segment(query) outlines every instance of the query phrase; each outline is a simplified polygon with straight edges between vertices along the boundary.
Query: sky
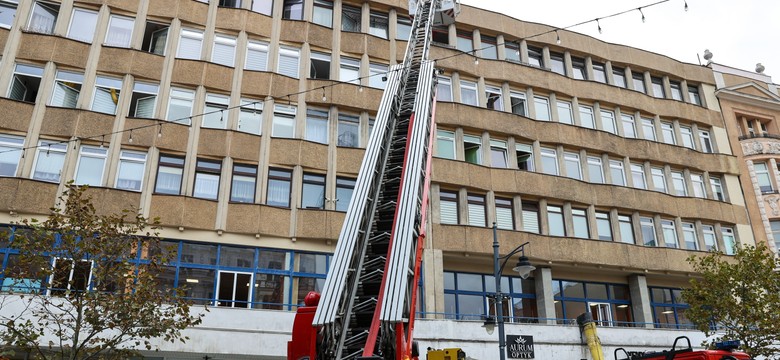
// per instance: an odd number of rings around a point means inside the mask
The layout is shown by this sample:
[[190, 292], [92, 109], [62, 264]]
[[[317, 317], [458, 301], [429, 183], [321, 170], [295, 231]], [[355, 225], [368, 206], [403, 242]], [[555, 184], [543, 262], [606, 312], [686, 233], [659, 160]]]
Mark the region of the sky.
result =
[[[669, 0], [660, 4], [644, 8], [645, 22], [641, 21], [642, 15], [636, 10], [615, 17], [599, 20], [603, 33], [597, 31], [597, 24], [593, 22], [569, 29], [611, 43], [622, 44], [665, 55], [683, 62], [699, 64], [699, 55], [702, 64], [707, 62], [703, 59], [704, 50], [708, 48], [713, 55], [712, 62], [754, 72], [757, 63], [762, 63], [765, 68], [764, 74], [771, 76], [774, 83], [780, 83], [780, 0]], [[525, 21], [535, 22], [557, 27], [565, 27], [570, 25], [651, 4], [660, 0], [544, 0], [540, 1], [518, 0], [460, 0], [463, 4], [497, 12]], [[561, 46], [566, 46], [565, 32], [561, 32]], [[687, 12], [683, 9], [686, 1], [689, 7]]]

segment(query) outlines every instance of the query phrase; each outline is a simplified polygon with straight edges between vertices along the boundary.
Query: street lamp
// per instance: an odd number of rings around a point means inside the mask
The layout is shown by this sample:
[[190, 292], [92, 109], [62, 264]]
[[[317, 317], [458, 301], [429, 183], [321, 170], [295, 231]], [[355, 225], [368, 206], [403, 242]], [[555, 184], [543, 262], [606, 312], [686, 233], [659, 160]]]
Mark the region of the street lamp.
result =
[[[517, 272], [522, 279], [527, 279], [530, 274], [535, 268], [524, 254], [524, 246], [529, 244], [529, 242], [523, 243], [504, 256], [500, 256], [499, 251], [499, 245], [497, 235], [497, 225], [494, 221], [493, 226], [493, 254], [495, 287], [495, 294], [487, 297], [494, 299], [494, 304], [496, 308], [496, 317], [488, 316], [483, 326], [490, 335], [497, 324], [498, 330], [500, 356], [500, 360], [506, 360], [506, 345], [504, 325], [503, 304], [503, 300], [509, 297], [501, 292], [501, 273], [507, 262], [514, 254], [521, 253], [517, 263], [513, 270]], [[499, 263], [502, 259], [504, 261]]]

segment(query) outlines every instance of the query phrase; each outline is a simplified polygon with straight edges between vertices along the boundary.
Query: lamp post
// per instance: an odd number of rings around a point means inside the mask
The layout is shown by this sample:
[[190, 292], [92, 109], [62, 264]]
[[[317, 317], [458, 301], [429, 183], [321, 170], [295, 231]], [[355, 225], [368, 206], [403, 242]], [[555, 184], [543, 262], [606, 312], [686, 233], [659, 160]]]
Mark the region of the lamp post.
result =
[[504, 256], [500, 256], [499, 251], [499, 245], [497, 235], [497, 225], [494, 221], [493, 226], [493, 257], [495, 285], [495, 294], [491, 296], [494, 300], [496, 311], [495, 321], [488, 316], [487, 320], [485, 321], [484, 326], [489, 334], [492, 334], [493, 326], [498, 325], [498, 331], [500, 355], [500, 360], [506, 360], [506, 344], [504, 324], [503, 305], [503, 299], [508, 297], [501, 292], [501, 273], [508, 260], [517, 253], [522, 253], [517, 263], [513, 270], [517, 272], [522, 279], [526, 279], [535, 268], [524, 254], [524, 246], [529, 244], [529, 242], [523, 243]]

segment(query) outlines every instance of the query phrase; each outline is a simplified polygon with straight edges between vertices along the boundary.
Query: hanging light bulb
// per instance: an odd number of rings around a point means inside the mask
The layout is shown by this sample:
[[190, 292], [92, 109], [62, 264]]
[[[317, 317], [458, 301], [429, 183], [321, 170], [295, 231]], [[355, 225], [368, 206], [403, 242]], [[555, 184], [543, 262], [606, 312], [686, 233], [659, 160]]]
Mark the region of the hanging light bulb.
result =
[[224, 109], [220, 111], [220, 122], [223, 122], [224, 120]]
[[325, 93], [325, 87], [322, 87], [322, 100], [324, 103], [327, 99]]
[[561, 44], [561, 40], [559, 35], [558, 30], [555, 30], [556, 36], [556, 44], [560, 45]]
[[479, 58], [475, 56], [474, 57], [474, 63], [475, 65], [479, 65]]
[[132, 143], [133, 141], [133, 135], [132, 128], [129, 133], [129, 142]]
[[50, 144], [48, 144], [47, 147], [46, 156], [48, 157], [50, 153]]
[[162, 135], [162, 124], [161, 122], [158, 126], [158, 133], [157, 135], [159, 139]]
[[596, 21], [597, 23], [597, 27], [600, 34], [602, 34], [602, 29], [600, 25], [599, 19], [597, 17]]
[[362, 93], [363, 92], [363, 88], [362, 83], [359, 87], [358, 91]]
[[684, 10], [687, 12], [689, 9], [689, 7], [687, 3], [687, 0], [684, 0]]
[[102, 149], [104, 147], [104, 143], [105, 135], [101, 135], [101, 139], [100, 148]]
[[641, 19], [644, 24], [646, 21], [646, 19], [641, 7], [639, 7], [638, 10], [639, 11], [641, 15]]

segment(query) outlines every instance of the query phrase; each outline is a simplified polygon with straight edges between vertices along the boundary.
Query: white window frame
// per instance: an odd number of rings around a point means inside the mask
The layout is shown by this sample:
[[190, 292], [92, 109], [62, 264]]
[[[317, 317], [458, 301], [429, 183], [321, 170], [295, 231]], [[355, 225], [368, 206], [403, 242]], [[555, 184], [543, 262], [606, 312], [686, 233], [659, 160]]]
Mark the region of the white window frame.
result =
[[[211, 56], [211, 62], [234, 68], [237, 42], [237, 38], [215, 33], [214, 44]], [[224, 50], [226, 51], [219, 51]]]
[[[566, 169], [566, 176], [573, 179], [582, 180], [582, 170], [579, 153], [569, 152], [564, 152], [563, 156], [564, 158], [564, 162]], [[576, 174], [572, 174], [572, 170], [576, 170]]]
[[[110, 18], [108, 27], [104, 41], [104, 45], [116, 47], [129, 48], [132, 37], [135, 20], [134, 18], [112, 14]], [[123, 41], [118, 41], [118, 39], [111, 39], [112, 25], [116, 21], [125, 21], [129, 22], [130, 27], [130, 31], [128, 35], [125, 39], [120, 39]]]
[[[627, 183], [623, 161], [621, 160], [609, 160], [610, 173], [611, 177], [611, 181], [612, 185], [622, 186], [626, 186]], [[621, 177], [622, 183], [616, 183], [616, 171]]]
[[661, 225], [663, 237], [664, 245], [669, 248], [679, 248], [679, 240], [677, 235], [676, 228], [674, 220], [665, 219], [661, 219]]
[[204, 113], [201, 122], [201, 128], [225, 129], [229, 120], [229, 106], [230, 100], [229, 96], [223, 95], [221, 94], [207, 93], [206, 96], [204, 108]]
[[[98, 12], [85, 9], [81, 8], [74, 7], [71, 15], [69, 24], [68, 28], [67, 37], [74, 40], [83, 42], [92, 43], [94, 39], [98, 16]], [[88, 29], [91, 28], [92, 32], [89, 38], [83, 37], [77, 37], [72, 33], [74, 24], [74, 20], [77, 13], [89, 14], [93, 15], [94, 23], [90, 26], [86, 24]]]
[[613, 134], [617, 134], [615, 115], [614, 111], [602, 109], [600, 112], [601, 118], [602, 130]]
[[[261, 135], [262, 131], [264, 102], [258, 100], [242, 98], [239, 114], [239, 118], [237, 126], [237, 130], [241, 132], [258, 135]], [[243, 126], [245, 116], [249, 116], [253, 122], [257, 117], [257, 125], [249, 128]], [[250, 130], [255, 129], [257, 130]]]
[[[594, 110], [591, 106], [579, 105], [580, 121], [580, 126], [591, 129], [595, 129], [596, 120]], [[584, 119], [583, 115], [589, 119], [589, 121], [587, 124], [582, 120]]]
[[[61, 107], [74, 108], [78, 107], [78, 102], [81, 94], [84, 75], [83, 74], [70, 71], [58, 70], [55, 76], [55, 82], [51, 98], [49, 104], [50, 106]], [[66, 105], [68, 104], [56, 104], [52, 103], [58, 91], [66, 91], [57, 87], [62, 86], [63, 88], [77, 93], [72, 107]], [[78, 84], [78, 89], [75, 88], [68, 84]], [[66, 100], [65, 95], [63, 95], [63, 99]]]
[[723, 189], [722, 183], [719, 177], [710, 176], [710, 183], [714, 199], [718, 201], [726, 201], [726, 195]]
[[[534, 96], [534, 101], [536, 120], [545, 121], [551, 121], [551, 113], [549, 101], [548, 97], [540, 96]], [[544, 108], [546, 115], [544, 118], [540, 116], [540, 108]]]
[[[485, 86], [485, 93], [488, 100], [485, 104], [486, 108], [498, 111], [504, 111], [503, 100], [503, 95], [501, 87], [489, 86]], [[489, 107], [491, 95], [497, 96], [497, 100], [493, 102], [493, 108]]]
[[[269, 44], [265, 42], [250, 40], [247, 44], [247, 51], [245, 61], [244, 69], [252, 71], [268, 71]], [[251, 60], [257, 57], [257, 61], [253, 61]]]
[[[204, 35], [203, 31], [191, 29], [183, 28], [180, 33], [176, 57], [180, 59], [200, 60], [201, 58], [204, 39]], [[190, 45], [195, 46], [195, 42], [197, 42], [196, 48], [189, 49], [185, 47]]]
[[[661, 122], [661, 124], [662, 136], [661, 141], [667, 144], [673, 145], [677, 145], [675, 133], [673, 124], [668, 122]], [[667, 135], [669, 135], [672, 137], [669, 139], [667, 139]]]
[[695, 143], [692, 128], [685, 126], [680, 126], [680, 133], [682, 141], [682, 145], [687, 148], [694, 149], [695, 151]]
[[629, 138], [636, 138], [636, 129], [634, 116], [629, 114], [621, 114], [621, 120], [623, 127], [623, 136]]
[[[300, 50], [295, 48], [284, 46], [280, 46], [278, 53], [277, 72], [279, 74], [287, 76], [294, 78], [298, 78], [300, 73]], [[295, 73], [287, 72], [283, 72], [284, 70], [282, 67], [283, 59], [287, 59], [289, 61], [295, 61]], [[292, 68], [290, 65], [290, 71]]]
[[342, 56], [340, 59], [339, 68], [339, 81], [353, 84], [360, 85], [360, 70], [361, 64], [360, 59], [356, 58], [346, 57]]
[[[68, 144], [57, 141], [45, 140], [41, 140], [38, 144], [31, 174], [30, 175], [31, 179], [48, 182], [59, 183], [62, 179], [62, 171], [64, 167], [66, 156], [67, 156]], [[45, 177], [36, 177], [38, 167], [41, 163], [41, 157], [49, 157], [53, 155], [61, 157], [56, 179]], [[53, 173], [46, 172], [42, 174], [51, 174]]]
[[704, 182], [703, 175], [699, 174], [695, 174], [691, 173], [690, 178], [692, 184], [693, 192], [694, 197], [702, 198], [706, 198], [706, 191]]
[[574, 116], [571, 103], [567, 101], [558, 100], [557, 103], [558, 118], [558, 122], [566, 124], [574, 124]]
[[647, 181], [645, 175], [644, 168], [645, 167], [641, 164], [632, 163], [630, 166], [632, 175], [633, 187], [640, 189], [647, 189]]
[[[477, 84], [474, 82], [463, 80], [461, 80], [460, 83], [461, 99], [461, 103], [466, 105], [479, 106], [479, 98], [477, 88]], [[463, 94], [467, 92], [473, 93], [473, 102], [467, 102], [466, 99], [467, 97]]]
[[708, 153], [713, 153], [714, 149], [711, 137], [710, 136], [710, 132], [706, 130], [699, 130], [699, 136], [701, 148], [701, 152]]
[[[0, 134], [0, 164], [9, 164], [13, 161], [15, 164], [14, 169], [12, 173], [4, 176], [16, 176], [18, 171], [24, 149], [24, 138], [19, 136]], [[15, 151], [14, 149], [19, 149], [19, 151]]]
[[[92, 111], [100, 112], [113, 115], [116, 113], [120, 98], [122, 86], [122, 79], [103, 76], [97, 75], [95, 82], [95, 90], [93, 93], [90, 107]], [[117, 99], [110, 112], [101, 110], [96, 108], [99, 95], [103, 91], [108, 92], [112, 102], [114, 96], [110, 93], [113, 89], [116, 93]]]
[[[699, 250], [698, 239], [695, 226], [693, 223], [683, 222], [681, 224], [681, 228], [683, 235], [683, 241], [685, 244], [687, 250]], [[693, 248], [689, 247], [689, 243], [693, 243]]]
[[[56, 4], [56, 5], [41, 1], [34, 1], [32, 9], [31, 9], [27, 27], [26, 28], [27, 31], [51, 35], [56, 25], [60, 10], [60, 4]], [[37, 6], [44, 9], [48, 9], [48, 7], [56, 7], [56, 13], [51, 24], [35, 24], [33, 21], [33, 17], [35, 14], [35, 10]], [[49, 10], [42, 10], [45, 12], [50, 14]]]
[[663, 168], [657, 167], [651, 167], [651, 174], [653, 182], [653, 190], [658, 191], [664, 193], [668, 193], [666, 181], [666, 177]]
[[652, 141], [657, 141], [656, 134], [655, 120], [651, 118], [645, 118], [643, 117], [641, 118], [643, 130], [643, 135], [644, 139]]
[[153, 99], [153, 103], [152, 107], [151, 112], [147, 118], [154, 118], [156, 113], [156, 108], [158, 101], [159, 89], [159, 85], [155, 84], [138, 81], [136, 81], [133, 86], [133, 90], [131, 95], [131, 99], [135, 93], [148, 95], [150, 96], [141, 97], [136, 100], [134, 117], [138, 117], [138, 107], [140, 103], [144, 100]]
[[473, 144], [477, 146], [476, 153], [476, 158], [474, 164], [480, 165], [484, 163], [482, 153], [482, 144], [481, 137], [475, 135], [463, 134], [464, 152], [464, 160], [470, 163], [467, 158], [466, 154], [468, 148], [471, 147], [466, 144]]
[[385, 89], [386, 85], [386, 80], [383, 80], [387, 75], [389, 67], [385, 64], [375, 63], [369, 63], [369, 77], [368, 79], [369, 87], [381, 89]]
[[[540, 155], [542, 160], [541, 169], [543, 173], [550, 175], [554, 175], [556, 176], [560, 174], [559, 166], [557, 157], [557, 153], [556, 149], [542, 147], [540, 150]], [[548, 160], [553, 159], [554, 169], [546, 169], [544, 158]]]
[[[513, 114], [526, 117], [528, 116], [528, 104], [526, 94], [522, 92], [516, 91], [510, 91], [510, 104], [512, 108], [510, 109]], [[522, 109], [522, 112], [516, 112], [515, 109], [516, 107], [513, 102], [514, 99], [518, 99], [518, 105], [519, 103]]]
[[[656, 247], [659, 246], [659, 237], [655, 227], [655, 222], [653, 218], [649, 217], [640, 217], [640, 232], [642, 236], [642, 245], [647, 246], [652, 246]], [[653, 235], [652, 244], [650, 244], [650, 239], [645, 239], [644, 228], [650, 229]]]
[[[140, 192], [143, 188], [145, 174], [147, 173], [146, 167], [147, 153], [127, 150], [121, 150], [120, 153], [119, 164], [117, 170], [114, 188]], [[137, 188], [133, 187], [120, 187], [120, 182], [126, 179], [121, 179], [123, 166], [129, 164], [140, 164], [143, 170], [135, 174], [138, 175], [138, 184]], [[137, 179], [127, 179], [132, 181]]]
[[[296, 106], [292, 105], [275, 104], [272, 125], [272, 129], [271, 136], [279, 138], [295, 138], [295, 123], [297, 108]], [[280, 133], [282, 128], [290, 128], [290, 134], [284, 133], [285, 134]]]
[[[499, 140], [495, 140], [491, 139], [490, 141], [491, 161], [491, 167], [504, 168], [508, 168], [507, 145], [506, 141]], [[501, 154], [503, 161], [503, 166], [500, 166], [494, 162], [494, 154]]]
[[[311, 141], [323, 144], [328, 144], [329, 136], [329, 113], [327, 109], [323, 109], [310, 107], [307, 108], [306, 123], [306, 129], [305, 140]], [[318, 123], [322, 123], [324, 121], [325, 132], [324, 133], [324, 138], [320, 137], [316, 134], [311, 131], [316, 128], [312, 125], [312, 122]]]
[[[168, 108], [166, 111], [166, 120], [170, 122], [181, 124], [190, 125], [194, 104], [195, 91], [182, 88], [171, 87], [168, 104]], [[185, 117], [174, 119], [170, 119], [170, 114], [171, 106], [174, 100], [179, 101], [189, 101], [189, 113], [187, 117]]]
[[[436, 140], [436, 156], [442, 158], [453, 160], [456, 158], [455, 133], [451, 131], [437, 129]], [[451, 153], [451, 157], [442, 155], [439, 149], [445, 146], [446, 144]]]
[[718, 244], [717, 237], [715, 231], [714, 226], [708, 225], [702, 225], [702, 231], [705, 249], [703, 250], [710, 251], [718, 251]]
[[[688, 196], [688, 192], [687, 185], [685, 181], [684, 173], [681, 171], [671, 171], [672, 182], [674, 186], [674, 195], [679, 196]], [[677, 187], [681, 185], [681, 189]]]
[[[93, 146], [81, 145], [79, 152], [76, 167], [75, 166], [74, 182], [76, 185], [103, 186], [103, 179], [105, 175], [105, 171], [107, 159], [107, 149]], [[78, 180], [81, 173], [81, 165], [84, 158], [102, 159], [102, 166], [100, 170], [99, 183], [92, 184]]]

